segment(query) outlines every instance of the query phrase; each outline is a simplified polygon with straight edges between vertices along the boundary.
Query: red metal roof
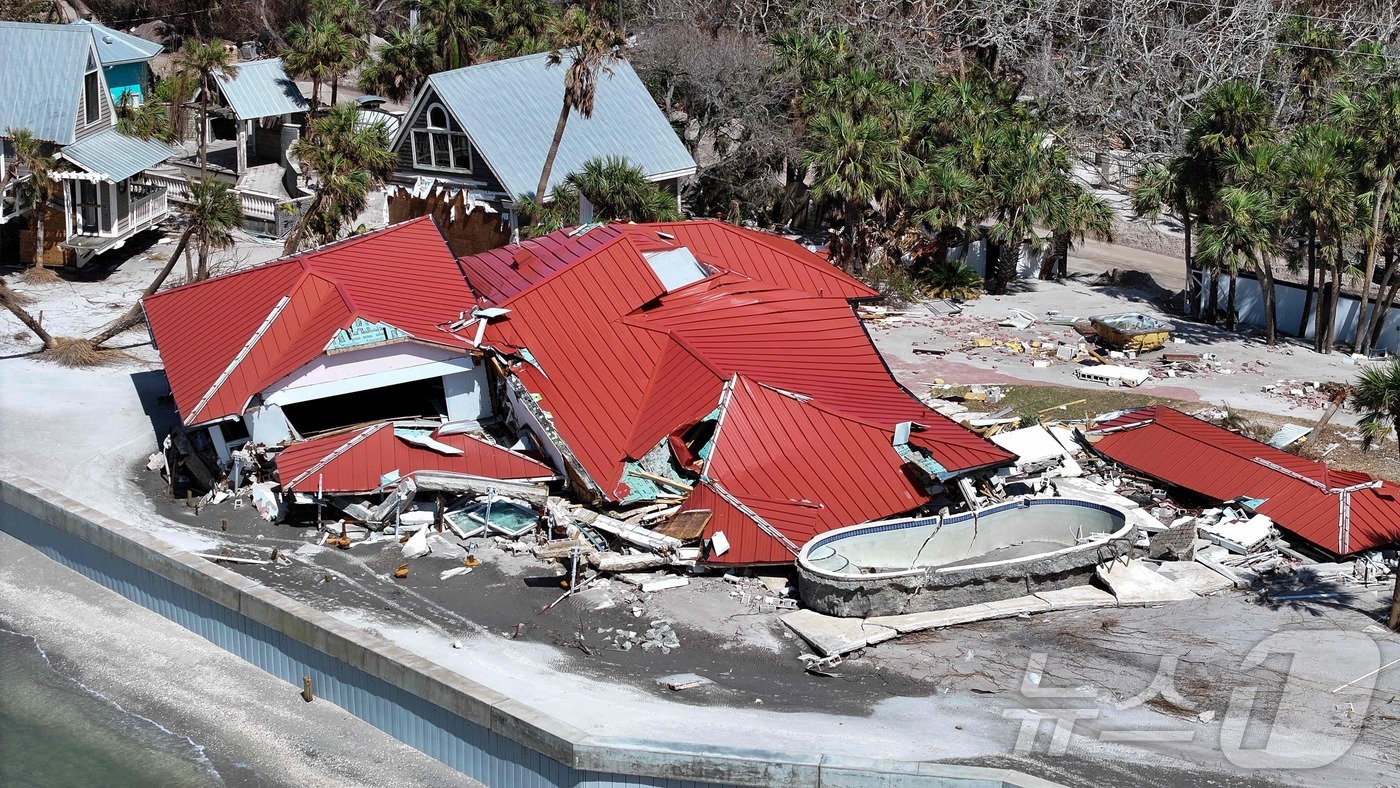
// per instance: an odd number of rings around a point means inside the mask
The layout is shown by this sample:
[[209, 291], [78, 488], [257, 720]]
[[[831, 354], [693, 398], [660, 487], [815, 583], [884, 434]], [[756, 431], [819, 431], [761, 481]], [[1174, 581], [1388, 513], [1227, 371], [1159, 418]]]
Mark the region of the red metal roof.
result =
[[551, 468], [535, 460], [465, 434], [449, 435], [432, 434], [433, 440], [462, 450], [463, 454], [451, 455], [413, 444], [395, 434], [394, 423], [384, 422], [359, 430], [332, 434], [290, 445], [277, 454], [276, 463], [283, 490], [311, 493], [321, 490], [338, 493], [365, 493], [379, 489], [382, 474], [397, 470], [402, 477], [420, 471], [434, 471], [505, 480], [551, 480], [557, 476]]
[[627, 235], [640, 252], [659, 251], [684, 246], [712, 270], [737, 272], [750, 278], [817, 296], [849, 299], [878, 297], [877, 292], [830, 264], [820, 256], [787, 239], [710, 220], [673, 223], [635, 224], [611, 224], [594, 228], [575, 236], [573, 229], [556, 231], [545, 236], [460, 259], [459, 263], [477, 294], [490, 303], [501, 303], [585, 257], [620, 235]]
[[[1351, 492], [1349, 551], [1339, 550], [1340, 502], [1336, 490], [1374, 481], [1368, 474], [1330, 469], [1326, 464], [1298, 457], [1161, 405], [1134, 411], [1098, 426], [1089, 433], [1094, 450], [1121, 464], [1171, 484], [1215, 500], [1227, 501], [1239, 498], [1266, 499], [1256, 510], [1287, 530], [1330, 552], [1356, 552], [1400, 540], [1400, 488], [1388, 483], [1379, 488]], [[1262, 464], [1260, 460], [1287, 470], [1288, 474]]]
[[[1010, 455], [922, 405], [896, 383], [845, 297], [816, 296], [725, 271], [669, 293], [655, 276], [630, 231], [611, 234], [603, 244], [500, 304], [511, 312], [488, 325], [483, 344], [528, 359], [513, 367], [587, 472], [608, 497], [622, 497], [618, 487], [627, 460], [638, 458], [674, 430], [700, 420], [716, 407], [723, 382], [737, 374], [807, 396], [825, 408], [852, 418], [870, 420], [891, 428], [897, 421], [920, 421], [940, 443], [933, 453], [938, 462], [953, 472], [1009, 461]], [[670, 225], [677, 239], [686, 233]]]
[[431, 217], [424, 217], [251, 269], [176, 288], [147, 297], [143, 303], [178, 409], [187, 425], [206, 423], [243, 413], [251, 396], [320, 355], [334, 334], [359, 317], [373, 323], [388, 323], [419, 341], [469, 349], [469, 342], [440, 328], [474, 307], [475, 299]]
[[[732, 548], [726, 554], [709, 559], [714, 563], [745, 564], [790, 561], [804, 542], [830, 529], [905, 513], [931, 500], [905, 471], [906, 461], [894, 448], [894, 423], [875, 423], [852, 418], [805, 399], [737, 375], [724, 405], [717, 434], [702, 476], [709, 488], [708, 494], [689, 498], [684, 508], [715, 508], [715, 496], [727, 500], [707, 526], [706, 537], [722, 529]], [[941, 446], [927, 431], [914, 431], [910, 443], [936, 451]], [[1000, 462], [1005, 455], [989, 450], [983, 456], [984, 464]], [[756, 517], [748, 516], [741, 508], [748, 508]]]

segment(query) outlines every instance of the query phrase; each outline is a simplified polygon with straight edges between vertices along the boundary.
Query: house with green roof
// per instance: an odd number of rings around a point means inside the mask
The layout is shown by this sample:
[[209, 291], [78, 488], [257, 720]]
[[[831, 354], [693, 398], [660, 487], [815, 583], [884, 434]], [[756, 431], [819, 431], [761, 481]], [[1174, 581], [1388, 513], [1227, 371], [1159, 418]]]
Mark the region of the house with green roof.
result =
[[[174, 155], [175, 150], [157, 141], [125, 136], [117, 130], [117, 111], [92, 29], [85, 25], [55, 25], [0, 22], [0, 115], [0, 170], [10, 175], [0, 199], [0, 223], [23, 215], [32, 227], [36, 209], [22, 207], [17, 199], [30, 175], [17, 165], [8, 130], [27, 129], [59, 163], [54, 174], [57, 185], [44, 208], [45, 240], [43, 262], [48, 265], [83, 265], [100, 253], [118, 248], [135, 235], [155, 227], [169, 214], [166, 189], [146, 183], [142, 173]], [[36, 252], [32, 229], [21, 233], [21, 260], [31, 261]]]
[[[533, 199], [562, 106], [569, 55], [558, 65], [550, 66], [548, 52], [470, 66], [431, 75], [406, 114], [392, 145], [401, 162], [394, 180], [419, 187], [431, 183], [468, 196], [469, 202], [502, 213], [502, 225], [515, 230], [515, 203], [526, 196]], [[618, 155], [642, 170], [649, 180], [678, 195], [682, 180], [696, 173], [696, 163], [643, 83], [626, 61], [619, 61], [599, 76], [593, 112], [587, 119], [571, 110], [546, 190], [550, 191], [592, 159]]]

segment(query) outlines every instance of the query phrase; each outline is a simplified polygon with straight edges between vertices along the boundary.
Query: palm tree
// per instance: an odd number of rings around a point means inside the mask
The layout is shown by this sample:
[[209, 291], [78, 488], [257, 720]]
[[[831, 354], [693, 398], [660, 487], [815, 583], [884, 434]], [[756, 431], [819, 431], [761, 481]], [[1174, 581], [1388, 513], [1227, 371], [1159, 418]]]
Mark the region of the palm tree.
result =
[[1273, 289], [1273, 276], [1269, 256], [1277, 247], [1278, 212], [1270, 195], [1266, 193], [1228, 185], [1220, 191], [1219, 216], [1203, 226], [1200, 235], [1200, 255], [1203, 260], [1230, 274], [1227, 302], [1226, 329], [1235, 329], [1237, 280], [1238, 272], [1243, 264], [1250, 264], [1258, 274], [1265, 314], [1266, 343], [1273, 345], [1276, 340], [1276, 312]]
[[586, 161], [581, 171], [570, 173], [565, 182], [575, 193], [586, 198], [593, 207], [593, 221], [625, 221], [646, 222], [675, 221], [681, 218], [675, 197], [667, 193], [646, 178], [642, 168], [631, 165], [624, 157], [610, 156]]
[[933, 230], [938, 243], [935, 266], [946, 262], [950, 245], [959, 240], [968, 240], [976, 223], [989, 213], [988, 194], [978, 180], [954, 164], [940, 159], [923, 163], [907, 186], [906, 199], [913, 214], [912, 218], [915, 223]]
[[0, 305], [9, 311], [40, 340], [45, 351], [50, 351], [56, 348], [57, 342], [53, 336], [48, 332], [36, 318], [21, 306], [19, 298], [8, 286], [3, 279], [0, 279]]
[[483, 0], [416, 0], [422, 16], [421, 23], [431, 32], [441, 48], [444, 68], [456, 69], [474, 64], [476, 53], [486, 39], [493, 21], [491, 6]]
[[376, 48], [374, 59], [361, 70], [359, 84], [361, 90], [399, 102], [405, 101], [412, 97], [430, 75], [440, 70], [436, 41], [432, 33], [421, 28], [410, 31], [391, 29], [385, 32], [385, 42]]
[[237, 77], [239, 69], [231, 54], [222, 46], [216, 43], [203, 44], [192, 38], [187, 40], [176, 56], [174, 65], [176, 73], [187, 79], [194, 79], [200, 90], [200, 120], [198, 145], [200, 165], [200, 179], [205, 180], [207, 173], [208, 108], [210, 97], [216, 89], [218, 76], [232, 79]]
[[1383, 223], [1393, 200], [1397, 169], [1400, 165], [1400, 77], [1387, 77], [1368, 87], [1354, 98], [1343, 93], [1334, 94], [1334, 106], [1339, 117], [1345, 122], [1358, 143], [1364, 171], [1370, 186], [1371, 221], [1367, 230], [1363, 264], [1361, 296], [1356, 344], [1358, 352], [1364, 353], [1369, 350], [1371, 329], [1384, 310], [1378, 305], [1374, 315], [1368, 313], [1368, 304], [1383, 233]]
[[[1304, 256], [1308, 271], [1308, 281], [1298, 335], [1304, 334], [1313, 311], [1313, 295], [1318, 286], [1319, 257], [1328, 258], [1328, 249], [1345, 245], [1347, 235], [1357, 218], [1357, 201], [1355, 172], [1350, 163], [1348, 149], [1349, 139], [1332, 125], [1301, 128], [1293, 135], [1284, 167], [1284, 191], [1283, 218], [1298, 225], [1304, 237]], [[1325, 353], [1328, 349], [1323, 318], [1335, 316], [1335, 297], [1330, 306], [1318, 303], [1314, 343], [1315, 350]]]
[[282, 60], [289, 75], [295, 78], [309, 79], [312, 83], [311, 110], [315, 114], [321, 105], [321, 87], [323, 82], [334, 80], [336, 71], [343, 58], [349, 58], [348, 38], [332, 21], [313, 15], [305, 23], [297, 22], [289, 26], [287, 33], [289, 48]]
[[1361, 371], [1351, 393], [1352, 406], [1362, 412], [1361, 429], [1368, 447], [1376, 440], [1384, 438], [1393, 430], [1400, 429], [1400, 360], [1393, 360], [1388, 363], [1368, 366]]
[[33, 275], [44, 270], [45, 240], [46, 221], [50, 200], [57, 182], [54, 176], [57, 166], [57, 160], [48, 153], [48, 144], [34, 137], [28, 129], [6, 129], [5, 136], [10, 138], [14, 149], [17, 169], [27, 173], [27, 177], [19, 183], [18, 200], [20, 207], [30, 211], [35, 232], [35, 252], [30, 270]]
[[988, 161], [988, 179], [995, 222], [989, 235], [998, 246], [997, 260], [987, 262], [990, 272], [988, 293], [1003, 294], [1016, 277], [1021, 243], [1028, 239], [1034, 248], [1041, 244], [1035, 227], [1046, 225], [1050, 218], [1050, 207], [1058, 196], [1075, 187], [1068, 180], [1069, 163], [1067, 153], [1045, 133], [1028, 127], [1000, 130], [990, 138], [993, 146]]
[[294, 143], [289, 153], [300, 162], [307, 176], [315, 185], [311, 202], [286, 240], [283, 252], [287, 255], [296, 254], [309, 233], [321, 245], [335, 240], [366, 206], [369, 192], [383, 184], [398, 164], [398, 159], [390, 149], [389, 137], [382, 123], [360, 127], [358, 110], [352, 103], [332, 107], [324, 116], [312, 121], [305, 136]]
[[1155, 220], [1162, 215], [1163, 209], [1182, 223], [1184, 239], [1184, 253], [1186, 272], [1184, 299], [1184, 311], [1188, 316], [1196, 314], [1198, 294], [1193, 242], [1193, 231], [1196, 218], [1200, 211], [1204, 186], [1204, 174], [1194, 158], [1187, 156], [1176, 156], [1166, 162], [1149, 165], [1140, 171], [1131, 189], [1132, 206], [1136, 214]]
[[1052, 234], [1049, 254], [1044, 255], [1039, 278], [1045, 280], [1061, 278], [1067, 274], [1068, 254], [1076, 238], [1082, 243], [1085, 238], [1091, 236], [1102, 241], [1112, 241], [1115, 216], [1111, 207], [1103, 200], [1067, 180], [1064, 185], [1069, 189], [1051, 199], [1048, 214], [1045, 221]]
[[124, 91], [120, 96], [116, 107], [117, 117], [117, 130], [124, 135], [144, 139], [157, 139], [163, 142], [170, 142], [174, 140], [174, 130], [169, 121], [169, 117], [165, 107], [154, 101], [146, 101], [139, 105], [133, 105], [130, 91]]
[[201, 250], [198, 274], [189, 269], [187, 254], [186, 282], [207, 278], [209, 269], [206, 250], [227, 248], [233, 243], [232, 230], [242, 223], [242, 209], [237, 193], [221, 180], [194, 181], [187, 185], [191, 199], [180, 206], [187, 222], [166, 264], [123, 316], [89, 341], [95, 349], [144, 320], [142, 299], [157, 292], [172, 272], [191, 239], [195, 239], [196, 245]]
[[[564, 93], [560, 113], [535, 194], [537, 200], [547, 193], [551, 173], [570, 114], [576, 111], [584, 119], [592, 116], [599, 76], [604, 73], [611, 74], [610, 65], [623, 57], [620, 50], [623, 40], [605, 23], [594, 22], [581, 7], [573, 6], [553, 24], [552, 33], [557, 43], [548, 56], [549, 66], [558, 66], [569, 60], [564, 78]], [[568, 47], [567, 52], [559, 47]]]
[[876, 200], [897, 185], [901, 152], [897, 141], [889, 129], [875, 118], [856, 120], [847, 112], [830, 112], [817, 116], [810, 125], [807, 149], [803, 156], [803, 164], [811, 169], [814, 180], [812, 190], [817, 199], [838, 201], [844, 228], [844, 238], [832, 254], [833, 261], [847, 270], [858, 271], [863, 267], [868, 252], [864, 214]]

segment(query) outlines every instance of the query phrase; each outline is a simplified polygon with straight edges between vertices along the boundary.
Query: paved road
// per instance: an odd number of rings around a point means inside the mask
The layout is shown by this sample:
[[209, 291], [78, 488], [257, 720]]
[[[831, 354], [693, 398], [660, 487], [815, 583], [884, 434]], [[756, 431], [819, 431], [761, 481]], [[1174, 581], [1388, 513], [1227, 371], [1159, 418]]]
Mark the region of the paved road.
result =
[[1099, 273], [1113, 269], [1142, 271], [1151, 274], [1160, 286], [1175, 292], [1183, 290], [1185, 282], [1184, 261], [1180, 258], [1142, 250], [1122, 245], [1091, 240], [1086, 240], [1071, 251], [1069, 256], [1071, 272]]

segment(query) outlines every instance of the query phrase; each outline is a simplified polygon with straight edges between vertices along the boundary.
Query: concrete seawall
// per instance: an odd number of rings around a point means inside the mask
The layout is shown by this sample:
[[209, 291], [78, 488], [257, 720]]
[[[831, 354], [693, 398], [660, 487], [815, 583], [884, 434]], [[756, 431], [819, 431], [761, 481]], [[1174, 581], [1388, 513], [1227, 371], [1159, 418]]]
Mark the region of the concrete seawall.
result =
[[85, 576], [176, 623], [297, 688], [304, 676], [312, 676], [316, 695], [469, 776], [492, 786], [573, 786], [652, 785], [679, 788], [708, 785], [781, 786], [928, 786], [1049, 788], [1055, 784], [1009, 770], [696, 745], [593, 735], [413, 654], [384, 639], [345, 624], [247, 578], [171, 546], [142, 531], [105, 516], [26, 479], [0, 477], [0, 528]]

